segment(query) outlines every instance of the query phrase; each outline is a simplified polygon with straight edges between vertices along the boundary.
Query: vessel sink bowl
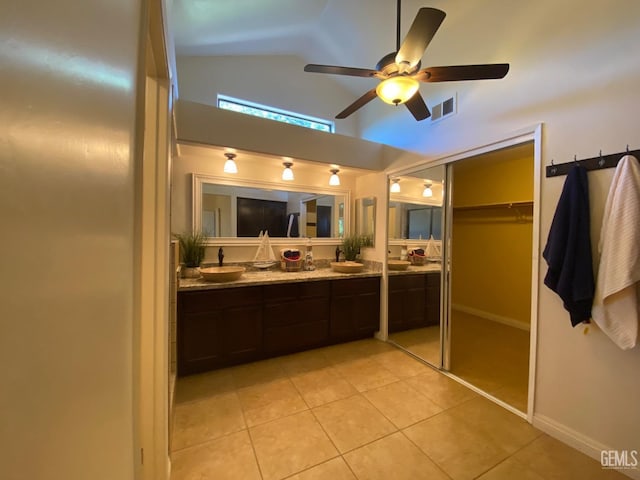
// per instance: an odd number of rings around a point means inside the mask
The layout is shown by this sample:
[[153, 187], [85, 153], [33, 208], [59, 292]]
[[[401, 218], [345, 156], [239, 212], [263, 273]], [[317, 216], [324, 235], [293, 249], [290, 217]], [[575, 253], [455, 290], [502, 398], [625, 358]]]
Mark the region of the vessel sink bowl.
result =
[[400, 260], [388, 260], [388, 266], [389, 270], [407, 270], [407, 269], [411, 263], [410, 261]]
[[219, 266], [217, 267], [211, 267], [201, 268], [200, 272], [204, 280], [214, 282], [226, 282], [238, 280], [245, 271], [245, 267], [233, 266]]
[[356, 262], [350, 261], [343, 262], [331, 262], [330, 264], [332, 269], [337, 272], [342, 273], [356, 273], [361, 272], [364, 268], [364, 264]]

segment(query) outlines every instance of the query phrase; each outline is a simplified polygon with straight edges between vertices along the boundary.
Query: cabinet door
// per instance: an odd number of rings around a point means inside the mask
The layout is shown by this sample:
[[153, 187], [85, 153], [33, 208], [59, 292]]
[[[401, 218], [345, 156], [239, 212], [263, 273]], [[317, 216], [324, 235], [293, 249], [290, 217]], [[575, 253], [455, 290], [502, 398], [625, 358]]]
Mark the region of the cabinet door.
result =
[[330, 286], [330, 282], [310, 282], [306, 283], [265, 286], [265, 314], [264, 345], [265, 353], [269, 355], [290, 353], [326, 344], [328, 337]]
[[260, 358], [262, 354], [262, 326], [263, 322], [261, 305], [249, 305], [245, 306], [230, 307], [224, 310], [222, 314], [224, 346], [225, 364], [233, 364], [255, 360]]
[[389, 277], [389, 301], [388, 305], [389, 331], [391, 333], [419, 327], [426, 325], [427, 321], [425, 308], [426, 298], [426, 284], [425, 275], [421, 274], [406, 274], [404, 275], [395, 275]]
[[222, 320], [220, 311], [183, 314], [178, 321], [178, 342], [177, 346], [178, 360], [178, 374], [181, 375], [204, 371], [221, 366], [224, 362]]
[[401, 331], [405, 329], [403, 312], [406, 289], [404, 282], [404, 276], [398, 275], [389, 276], [388, 299], [388, 329], [389, 333]]
[[370, 337], [379, 328], [380, 308], [380, 294], [379, 290], [380, 278], [368, 278], [341, 280], [332, 280], [332, 293], [330, 327], [330, 336], [333, 341], [345, 341], [353, 339]]
[[426, 294], [425, 307], [427, 326], [436, 325], [440, 325], [440, 282], [441, 274], [438, 272], [434, 272], [426, 274]]
[[358, 294], [354, 299], [356, 322], [356, 326], [358, 338], [364, 338], [372, 336], [375, 331], [379, 330], [380, 318], [380, 300], [379, 284], [374, 291]]
[[403, 308], [404, 321], [407, 328], [418, 328], [427, 324], [425, 307], [426, 301], [426, 275], [421, 274], [419, 275], [406, 275], [406, 287]]
[[330, 324], [330, 336], [333, 341], [340, 341], [347, 340], [355, 337], [356, 327], [356, 322], [355, 318], [356, 310], [353, 300], [353, 296], [349, 295], [332, 295], [331, 303]]

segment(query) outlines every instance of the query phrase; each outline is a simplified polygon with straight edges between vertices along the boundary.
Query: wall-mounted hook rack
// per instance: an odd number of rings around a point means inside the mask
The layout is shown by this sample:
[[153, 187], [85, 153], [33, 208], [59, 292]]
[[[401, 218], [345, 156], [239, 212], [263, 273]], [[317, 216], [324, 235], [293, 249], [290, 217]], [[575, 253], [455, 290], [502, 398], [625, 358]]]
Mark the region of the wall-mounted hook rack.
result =
[[569, 171], [576, 163], [588, 170], [596, 170], [608, 168], [615, 168], [622, 157], [626, 155], [632, 155], [640, 160], [640, 150], [629, 150], [628, 144], [625, 152], [616, 153], [603, 156], [601, 149], [599, 155], [600, 156], [584, 159], [577, 159], [577, 155], [574, 155], [574, 160], [572, 161], [560, 164], [554, 164], [553, 159], [550, 166], [549, 164], [546, 168], [546, 177], [551, 177], [563, 175], [566, 175]]

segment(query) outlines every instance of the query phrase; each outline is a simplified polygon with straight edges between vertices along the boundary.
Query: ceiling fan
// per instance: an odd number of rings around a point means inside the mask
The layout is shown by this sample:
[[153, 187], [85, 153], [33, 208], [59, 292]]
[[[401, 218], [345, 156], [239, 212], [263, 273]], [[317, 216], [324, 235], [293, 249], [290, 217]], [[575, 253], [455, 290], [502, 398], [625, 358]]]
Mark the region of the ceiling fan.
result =
[[387, 103], [395, 105], [404, 104], [418, 121], [428, 118], [431, 114], [419, 91], [419, 82], [439, 82], [469, 80], [496, 79], [504, 78], [509, 69], [509, 64], [504, 63], [496, 64], [467, 65], [430, 67], [421, 69], [421, 57], [443, 21], [446, 14], [441, 10], [426, 7], [420, 8], [402, 44], [400, 44], [400, 18], [401, 0], [397, 0], [397, 28], [396, 43], [397, 51], [385, 55], [378, 63], [375, 70], [369, 69], [326, 65], [308, 64], [304, 67], [304, 72], [324, 73], [362, 77], [375, 77], [381, 80], [377, 87], [368, 91], [336, 116], [337, 119], [344, 119], [372, 100], [377, 96]]

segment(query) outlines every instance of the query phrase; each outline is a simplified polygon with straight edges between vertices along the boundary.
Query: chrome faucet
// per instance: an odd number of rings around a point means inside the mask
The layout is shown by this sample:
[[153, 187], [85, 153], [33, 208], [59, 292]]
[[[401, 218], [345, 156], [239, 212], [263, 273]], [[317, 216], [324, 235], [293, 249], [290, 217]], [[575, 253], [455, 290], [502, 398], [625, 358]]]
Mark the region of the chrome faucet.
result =
[[223, 249], [221, 246], [218, 251], [218, 256], [219, 266], [221, 267], [223, 264], [224, 255], [223, 253]]

